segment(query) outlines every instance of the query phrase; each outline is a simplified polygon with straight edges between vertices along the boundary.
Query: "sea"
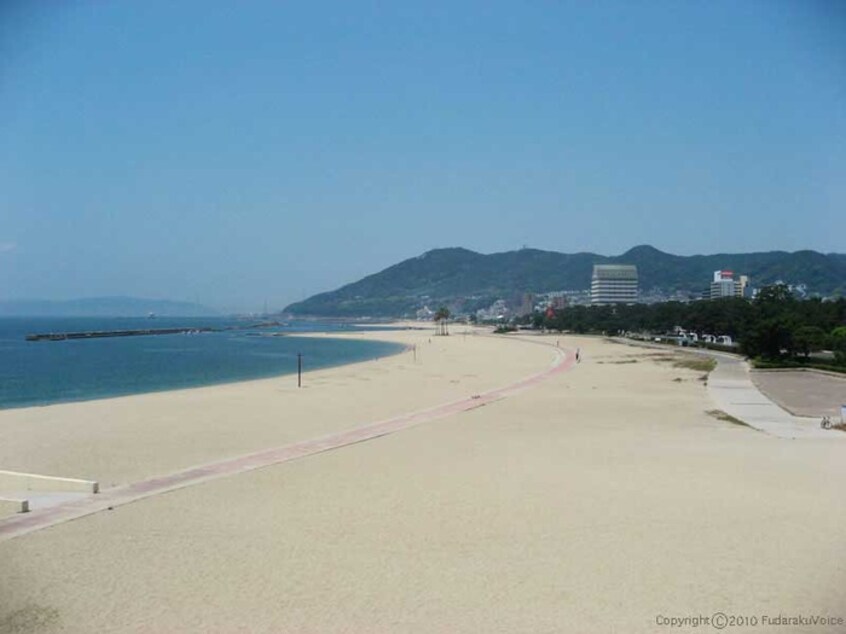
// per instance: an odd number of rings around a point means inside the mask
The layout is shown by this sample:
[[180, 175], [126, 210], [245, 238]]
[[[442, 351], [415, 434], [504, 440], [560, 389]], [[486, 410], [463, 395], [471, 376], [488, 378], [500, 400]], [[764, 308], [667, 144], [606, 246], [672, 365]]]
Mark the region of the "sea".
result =
[[[296, 382], [298, 354], [302, 355], [303, 375], [307, 381], [308, 371], [378, 358], [402, 351], [402, 345], [385, 342], [300, 336], [288, 338], [285, 334], [317, 332], [348, 332], [352, 330], [383, 330], [391, 327], [308, 321], [290, 321], [271, 326], [259, 326], [259, 321], [228, 318], [7, 318], [0, 318], [0, 409], [78, 401], [210, 385], [270, 377]], [[48, 341], [27, 341], [25, 336], [32, 334], [150, 329], [187, 328], [195, 331], [188, 333]], [[214, 328], [214, 332], [196, 332], [202, 328]]]

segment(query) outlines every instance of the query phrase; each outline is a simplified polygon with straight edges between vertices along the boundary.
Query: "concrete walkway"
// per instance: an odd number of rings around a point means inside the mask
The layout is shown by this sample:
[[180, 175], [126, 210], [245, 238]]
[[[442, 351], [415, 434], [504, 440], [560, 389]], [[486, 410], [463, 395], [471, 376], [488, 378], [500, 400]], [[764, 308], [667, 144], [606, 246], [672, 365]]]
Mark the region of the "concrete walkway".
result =
[[707, 385], [709, 394], [719, 409], [754, 428], [777, 437], [790, 439], [803, 438], [823, 438], [835, 440], [846, 440], [846, 433], [838, 430], [825, 430], [820, 427], [820, 419], [799, 417], [793, 415], [780, 407], [761, 392], [752, 381], [750, 375], [750, 367], [747, 361], [738, 355], [703, 349], [680, 348], [676, 346], [662, 345], [614, 337], [613, 341], [633, 346], [703, 355], [714, 359], [718, 366], [709, 374]]
[[749, 364], [743, 359], [734, 355], [710, 351], [691, 351], [709, 356], [715, 359], [718, 364], [708, 377], [708, 390], [719, 409], [759, 430], [781, 438], [824, 438], [846, 440], [846, 433], [838, 430], [825, 430], [819, 427], [820, 420], [795, 416], [780, 407], [761, 392], [752, 382]]

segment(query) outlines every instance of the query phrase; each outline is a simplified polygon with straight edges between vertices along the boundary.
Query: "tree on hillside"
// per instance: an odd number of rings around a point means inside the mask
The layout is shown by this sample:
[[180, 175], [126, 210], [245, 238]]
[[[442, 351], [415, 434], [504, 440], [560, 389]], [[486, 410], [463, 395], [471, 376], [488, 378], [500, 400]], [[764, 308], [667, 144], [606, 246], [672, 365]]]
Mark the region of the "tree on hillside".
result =
[[445, 306], [439, 307], [434, 316], [434, 320], [436, 325], [436, 335], [448, 335], [448, 321], [450, 317], [450, 312]]

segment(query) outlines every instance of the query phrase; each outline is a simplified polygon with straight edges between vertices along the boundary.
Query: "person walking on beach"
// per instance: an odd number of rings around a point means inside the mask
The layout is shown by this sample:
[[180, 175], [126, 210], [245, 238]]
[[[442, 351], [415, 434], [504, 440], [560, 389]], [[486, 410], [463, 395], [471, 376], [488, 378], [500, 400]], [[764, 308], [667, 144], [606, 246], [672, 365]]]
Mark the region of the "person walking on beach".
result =
[[579, 362], [580, 364], [580, 350], [581, 349], [577, 348], [575, 357], [578, 364]]

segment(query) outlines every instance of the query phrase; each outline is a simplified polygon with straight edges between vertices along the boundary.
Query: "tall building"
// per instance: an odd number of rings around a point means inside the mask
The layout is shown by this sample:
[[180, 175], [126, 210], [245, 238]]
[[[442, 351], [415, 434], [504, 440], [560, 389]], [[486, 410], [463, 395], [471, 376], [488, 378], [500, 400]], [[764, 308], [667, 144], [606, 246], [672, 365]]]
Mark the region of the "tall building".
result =
[[735, 296], [735, 282], [733, 278], [733, 272], [729, 270], [719, 270], [713, 272], [713, 280], [710, 286], [710, 299], [716, 299]]
[[638, 302], [638, 276], [637, 267], [633, 265], [594, 265], [591, 286], [591, 305], [602, 305], [622, 303], [629, 304]]
[[746, 275], [742, 275], [735, 281], [734, 274], [731, 270], [714, 271], [713, 280], [710, 286], [710, 299], [718, 299], [728, 297], [745, 297], [749, 296], [749, 279]]

